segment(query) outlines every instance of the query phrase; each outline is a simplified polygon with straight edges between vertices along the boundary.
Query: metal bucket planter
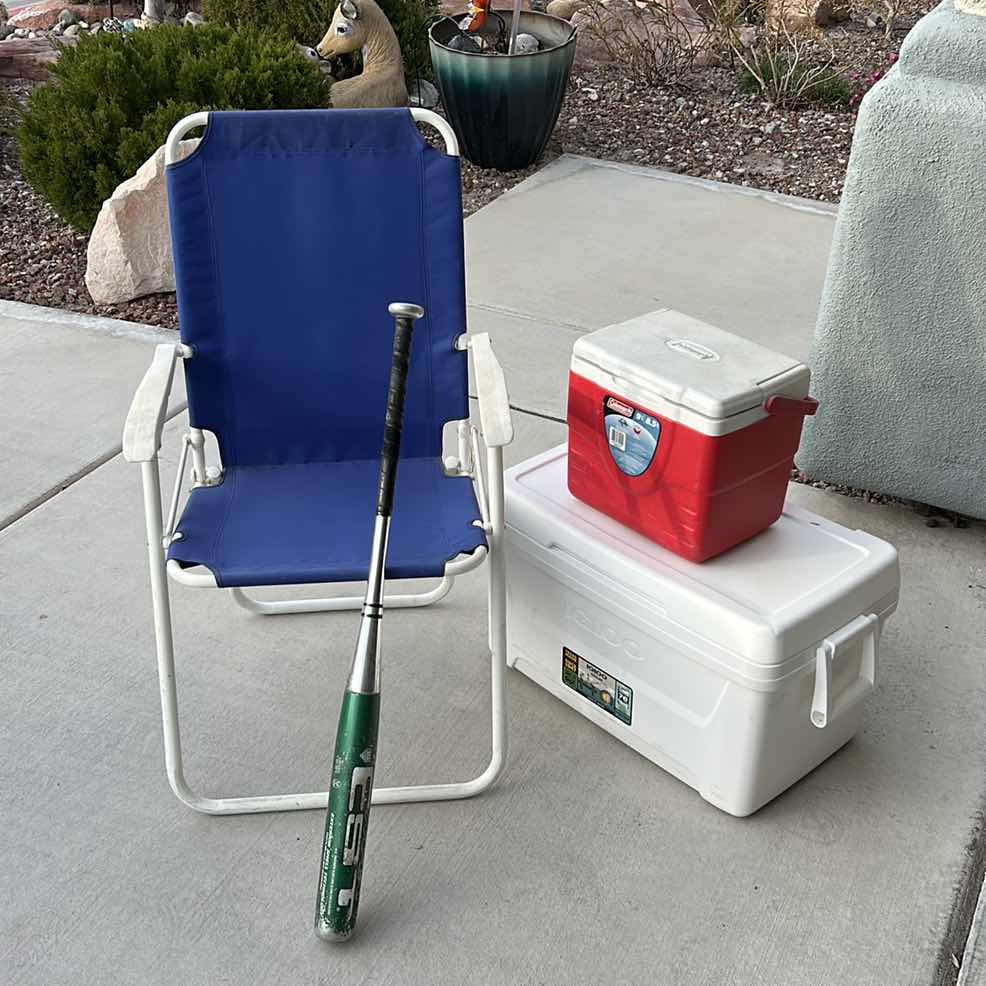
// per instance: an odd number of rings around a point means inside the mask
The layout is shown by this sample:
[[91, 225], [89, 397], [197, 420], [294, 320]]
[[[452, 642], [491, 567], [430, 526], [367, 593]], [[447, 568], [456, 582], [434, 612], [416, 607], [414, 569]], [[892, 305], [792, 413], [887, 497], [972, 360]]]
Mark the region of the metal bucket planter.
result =
[[[453, 50], [445, 45], [457, 33], [456, 20], [446, 17], [436, 22], [429, 31], [430, 51], [436, 81], [449, 120], [459, 139], [463, 155], [476, 165], [507, 171], [522, 169], [534, 163], [543, 153], [559, 115], [575, 53], [575, 29], [564, 19], [545, 14], [525, 11], [520, 14], [519, 32], [534, 35], [542, 44], [542, 50], [526, 54], [497, 56]], [[512, 13], [509, 9], [497, 11], [509, 24]]]

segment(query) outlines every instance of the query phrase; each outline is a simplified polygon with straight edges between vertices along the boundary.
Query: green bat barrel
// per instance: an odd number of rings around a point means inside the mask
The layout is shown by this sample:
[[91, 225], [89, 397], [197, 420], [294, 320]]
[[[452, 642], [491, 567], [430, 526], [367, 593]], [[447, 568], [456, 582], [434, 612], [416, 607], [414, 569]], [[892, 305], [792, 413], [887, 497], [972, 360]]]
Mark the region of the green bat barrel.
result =
[[377, 747], [380, 695], [346, 691], [337, 733], [316, 906], [315, 933], [328, 942], [346, 940], [352, 933], [357, 917]]

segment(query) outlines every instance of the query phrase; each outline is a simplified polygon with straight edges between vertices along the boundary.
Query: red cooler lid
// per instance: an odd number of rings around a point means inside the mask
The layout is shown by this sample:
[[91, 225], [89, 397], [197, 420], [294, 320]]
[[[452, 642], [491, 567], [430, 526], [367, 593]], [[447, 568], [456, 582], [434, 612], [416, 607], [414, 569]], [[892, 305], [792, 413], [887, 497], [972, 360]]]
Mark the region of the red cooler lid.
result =
[[723, 434], [765, 416], [764, 404], [772, 395], [782, 394], [797, 399], [808, 395], [809, 369], [798, 361], [667, 307], [586, 335], [575, 342], [571, 370], [666, 417], [680, 421], [706, 433]]

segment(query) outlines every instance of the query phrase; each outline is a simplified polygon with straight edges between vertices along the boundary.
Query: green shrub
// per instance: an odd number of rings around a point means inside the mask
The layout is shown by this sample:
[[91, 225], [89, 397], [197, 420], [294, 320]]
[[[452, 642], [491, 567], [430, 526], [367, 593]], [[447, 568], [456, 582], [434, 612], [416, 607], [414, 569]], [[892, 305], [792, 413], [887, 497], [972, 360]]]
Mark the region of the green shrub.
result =
[[834, 70], [823, 75], [808, 91], [809, 98], [826, 105], [835, 107], [846, 106], [850, 103], [852, 94], [849, 82]]
[[[207, 21], [231, 27], [249, 26], [282, 34], [299, 43], [315, 46], [326, 32], [336, 6], [335, 0], [205, 0], [204, 15]], [[431, 77], [431, 68], [428, 47], [427, 30], [433, 18], [440, 12], [438, 0], [377, 0], [393, 26], [403, 53], [406, 71], [409, 77]]]
[[837, 72], [828, 66], [794, 61], [773, 52], [766, 52], [751, 60], [751, 65], [742, 72], [742, 89], [750, 94], [763, 93], [773, 99], [777, 104], [790, 106], [808, 103], [815, 103], [836, 107], [847, 107], [852, 95], [849, 82]]
[[333, 0], [205, 0], [203, 14], [207, 22], [235, 28], [248, 27], [282, 34], [299, 43], [315, 46], [326, 31], [336, 4]]
[[164, 25], [126, 35], [105, 32], [66, 49], [53, 69], [51, 81], [33, 91], [18, 128], [18, 143], [24, 176], [67, 222], [83, 233], [90, 231], [103, 201], [163, 143], [171, 127], [186, 114], [207, 109], [309, 108], [328, 105], [328, 85], [324, 76], [285, 39], [248, 29], [237, 31], [210, 25], [193, 28]]
[[16, 121], [16, 112], [13, 99], [10, 95], [9, 90], [0, 82], [0, 135], [6, 136], [10, 134]]

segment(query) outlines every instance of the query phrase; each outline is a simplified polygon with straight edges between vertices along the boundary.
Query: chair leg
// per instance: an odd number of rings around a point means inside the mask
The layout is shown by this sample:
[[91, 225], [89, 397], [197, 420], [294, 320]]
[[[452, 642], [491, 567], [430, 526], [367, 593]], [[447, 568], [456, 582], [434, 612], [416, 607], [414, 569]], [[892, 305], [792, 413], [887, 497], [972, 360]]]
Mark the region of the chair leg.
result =
[[488, 789], [501, 773], [506, 761], [508, 742], [505, 672], [506, 666], [506, 594], [503, 550], [504, 530], [504, 502], [502, 452], [501, 448], [489, 448], [488, 453], [487, 474], [490, 484], [489, 499], [490, 521], [488, 567], [488, 629], [491, 660], [491, 759], [486, 769], [471, 781], [449, 784], [376, 789], [371, 802], [383, 804], [449, 800], [471, 797]]
[[[312, 613], [361, 609], [364, 601], [362, 596], [355, 596], [313, 599], [281, 600], [273, 601], [256, 599], [247, 595], [241, 588], [232, 588], [230, 592], [238, 605], [254, 614], [267, 615], [280, 615], [306, 613]], [[454, 583], [454, 576], [445, 576], [434, 589], [422, 593], [389, 595], [385, 596], [384, 604], [387, 609], [414, 608], [428, 606], [443, 599], [450, 591]]]
[[[170, 600], [163, 543], [163, 525], [159, 473], [155, 460], [142, 463], [147, 537], [164, 739], [166, 770], [170, 786], [179, 800], [199, 812], [218, 815], [254, 813], [327, 808], [328, 791], [242, 797], [212, 798], [197, 795], [185, 782], [181, 747]], [[490, 601], [492, 754], [490, 763], [480, 775], [470, 781], [448, 784], [379, 788], [373, 791], [373, 804], [410, 803], [461, 799], [476, 795], [490, 786], [502, 770], [506, 753], [505, 660], [505, 590], [500, 552], [502, 541], [502, 486], [494, 516], [499, 518], [490, 539]]]

